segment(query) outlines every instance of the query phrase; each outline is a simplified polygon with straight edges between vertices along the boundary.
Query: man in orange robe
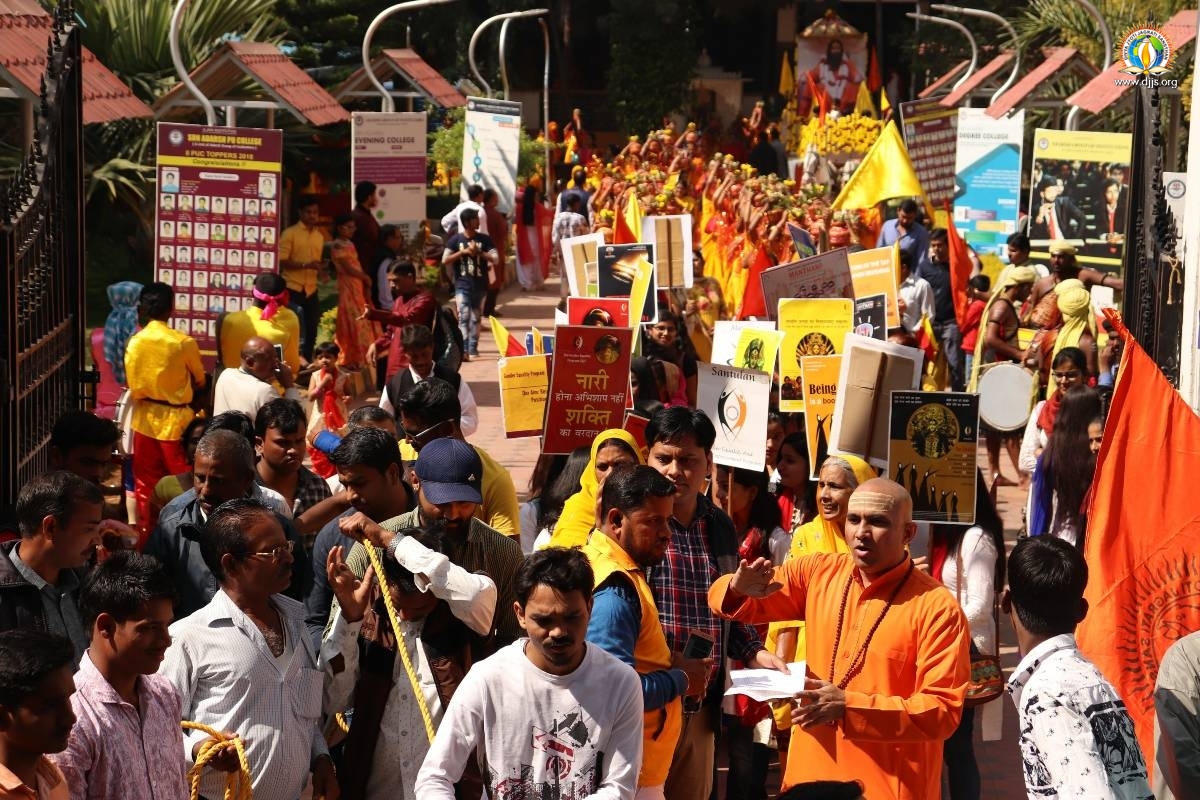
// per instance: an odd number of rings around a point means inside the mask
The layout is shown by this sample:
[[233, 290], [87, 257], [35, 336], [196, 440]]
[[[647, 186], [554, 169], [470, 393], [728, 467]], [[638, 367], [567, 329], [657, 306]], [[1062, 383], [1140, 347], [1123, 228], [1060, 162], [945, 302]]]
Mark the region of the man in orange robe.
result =
[[898, 483], [878, 478], [862, 483], [850, 497], [845, 532], [850, 554], [814, 554], [794, 559], [777, 568], [764, 558], [742, 563], [736, 573], [718, 578], [708, 593], [713, 612], [752, 624], [787, 619], [808, 619], [808, 677], [792, 714], [793, 729], [782, 789], [816, 780], [862, 781], [865, 796], [874, 800], [923, 800], [939, 796], [943, 742], [958, 726], [969, 675], [969, 633], [965, 618], [951, 593], [913, 564], [906, 547], [916, 533], [910, 496]]

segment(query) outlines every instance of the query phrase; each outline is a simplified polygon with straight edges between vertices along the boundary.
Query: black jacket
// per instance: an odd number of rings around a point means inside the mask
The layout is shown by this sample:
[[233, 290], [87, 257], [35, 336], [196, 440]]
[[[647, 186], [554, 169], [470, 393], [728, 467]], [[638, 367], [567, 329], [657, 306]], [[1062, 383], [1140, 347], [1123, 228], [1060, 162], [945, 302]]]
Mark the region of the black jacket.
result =
[[[11, 558], [11, 554], [19, 544], [19, 540], [0, 544], [0, 631], [18, 628], [30, 628], [44, 631], [48, 629], [44, 611], [43, 603], [39, 589], [25, 579], [17, 569]], [[88, 568], [80, 568], [73, 571], [81, 584], [88, 571]]]

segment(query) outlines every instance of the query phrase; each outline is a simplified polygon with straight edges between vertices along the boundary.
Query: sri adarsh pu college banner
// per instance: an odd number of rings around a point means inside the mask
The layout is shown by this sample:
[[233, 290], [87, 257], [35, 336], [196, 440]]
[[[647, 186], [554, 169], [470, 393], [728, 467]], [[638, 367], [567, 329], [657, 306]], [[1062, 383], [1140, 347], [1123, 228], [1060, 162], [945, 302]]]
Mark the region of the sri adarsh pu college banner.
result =
[[499, 195], [499, 209], [506, 213], [514, 209], [522, 105], [518, 102], [468, 96], [465, 117], [461, 196], [465, 201], [468, 185], [479, 184], [496, 191]]
[[409, 239], [416, 235], [420, 221], [426, 216], [426, 114], [422, 112], [357, 112], [352, 115], [352, 184], [369, 181], [377, 185], [378, 206], [373, 210], [378, 223], [400, 225]]
[[277, 270], [282, 130], [217, 127], [160, 122], [157, 127], [157, 189], [155, 247], [156, 279], [175, 288], [174, 328], [195, 337], [209, 368], [216, 357], [216, 320], [222, 312], [243, 310], [253, 304], [250, 289], [259, 272]]

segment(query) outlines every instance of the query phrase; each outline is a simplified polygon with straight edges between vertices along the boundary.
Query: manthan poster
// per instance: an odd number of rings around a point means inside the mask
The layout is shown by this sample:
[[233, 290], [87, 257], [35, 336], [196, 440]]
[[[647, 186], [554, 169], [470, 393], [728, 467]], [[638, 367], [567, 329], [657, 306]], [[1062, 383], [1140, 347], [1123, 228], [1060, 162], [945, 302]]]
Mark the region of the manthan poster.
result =
[[766, 432], [770, 398], [771, 376], [766, 373], [716, 365], [700, 363], [698, 367], [697, 407], [707, 414], [716, 427], [717, 435], [712, 450], [714, 462], [722, 465], [755, 470], [764, 470], [766, 454]]
[[1110, 273], [1120, 272], [1128, 226], [1129, 172], [1132, 144], [1132, 134], [1085, 131], [1062, 131], [1039, 128], [1035, 130], [1029, 214], [1024, 223], [1031, 242], [1031, 261], [1049, 264], [1048, 246], [1052, 240], [1066, 240], [1078, 249], [1076, 260], [1079, 265]]
[[506, 213], [514, 209], [521, 117], [521, 103], [496, 99], [468, 97], [465, 115], [461, 197], [465, 201], [468, 185], [477, 184], [496, 191], [499, 195], [499, 209]]
[[760, 276], [764, 300], [768, 314], [774, 313], [780, 300], [791, 298], [854, 298], [854, 291], [849, 261], [846, 248], [840, 248], [798, 261], [780, 265], [764, 270]]
[[377, 184], [378, 205], [373, 211], [378, 223], [401, 225], [409, 239], [416, 235], [420, 221], [426, 217], [426, 114], [422, 112], [355, 112], [352, 116], [352, 184], [368, 181]]
[[157, 163], [158, 188], [155, 235], [156, 279], [175, 287], [174, 328], [194, 336], [210, 369], [216, 358], [216, 320], [222, 312], [240, 311], [252, 305], [251, 286], [259, 272], [277, 270], [282, 132], [278, 130], [217, 127], [160, 122], [157, 127]]
[[779, 330], [784, 334], [780, 350], [780, 410], [784, 412], [805, 412], [801, 363], [802, 357], [835, 355], [842, 352], [844, 336], [853, 328], [854, 310], [852, 299], [817, 298], [813, 299], [784, 299], [778, 303]]
[[913, 498], [913, 521], [970, 524], [975, 520], [979, 395], [966, 393], [893, 391], [891, 395], [891, 415], [888, 475], [907, 489]]
[[629, 390], [629, 376], [633, 331], [629, 328], [604, 328], [585, 326], [558, 326], [556, 330], [542, 453], [568, 454], [577, 447], [590, 446], [595, 436], [603, 430], [620, 426], [623, 421]]
[[938, 210], [953, 200], [955, 189], [955, 158], [958, 111], [956, 107], [944, 108], [940, 103], [944, 95], [903, 102], [899, 105], [903, 125], [904, 141], [917, 176], [929, 202]]
[[956, 157], [956, 190], [953, 208], [953, 223], [967, 244], [973, 248], [982, 261], [985, 270], [995, 281], [1006, 260], [1006, 241], [1017, 230], [1021, 176], [1021, 154], [1024, 131], [1024, 110], [1019, 111], [1006, 118], [998, 120], [989, 117], [983, 108], [961, 108], [959, 112]]

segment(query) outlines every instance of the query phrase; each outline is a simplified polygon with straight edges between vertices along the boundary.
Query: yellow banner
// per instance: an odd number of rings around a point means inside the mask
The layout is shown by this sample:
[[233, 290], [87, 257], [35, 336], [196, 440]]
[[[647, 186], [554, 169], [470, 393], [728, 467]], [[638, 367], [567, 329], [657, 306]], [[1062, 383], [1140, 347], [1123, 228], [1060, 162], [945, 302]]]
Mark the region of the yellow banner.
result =
[[840, 355], [828, 356], [806, 356], [801, 358], [801, 366], [805, 388], [804, 395], [805, 430], [808, 442], [810, 479], [818, 479], [818, 466], [828, 452], [828, 443], [837, 396], [841, 361]]
[[779, 301], [778, 308], [779, 329], [783, 334], [780, 356], [780, 410], [784, 412], [804, 412], [802, 371], [800, 361], [803, 356], [827, 356], [841, 353], [845, 334], [853, 329], [853, 300], [840, 298], [814, 298], [810, 299], [784, 299]]
[[549, 384], [549, 358], [543, 355], [502, 358], [498, 362], [499, 387], [503, 422], [507, 439], [541, 435]]
[[202, 158], [180, 156], [158, 155], [158, 165], [165, 166], [240, 170], [271, 172], [278, 172], [280, 168], [279, 162], [269, 162], [216, 157]]

